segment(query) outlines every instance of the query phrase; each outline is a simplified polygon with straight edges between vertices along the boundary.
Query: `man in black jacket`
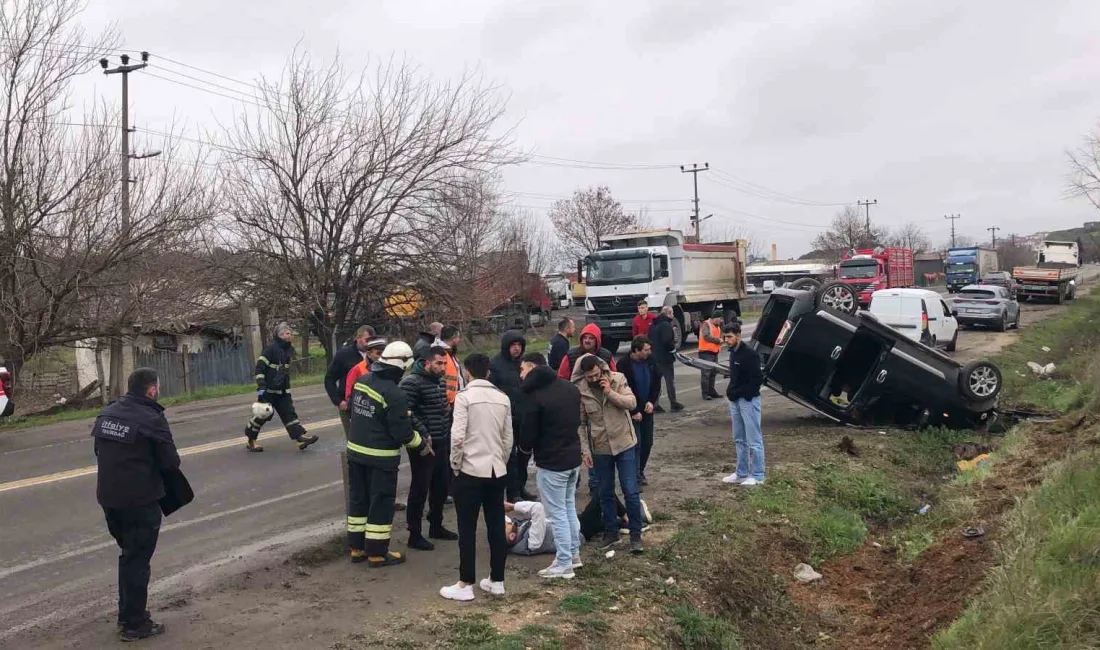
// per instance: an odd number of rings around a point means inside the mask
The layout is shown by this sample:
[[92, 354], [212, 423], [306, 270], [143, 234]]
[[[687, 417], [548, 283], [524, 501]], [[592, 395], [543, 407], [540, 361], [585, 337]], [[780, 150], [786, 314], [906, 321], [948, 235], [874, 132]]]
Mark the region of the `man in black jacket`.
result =
[[429, 538], [455, 541], [458, 535], [443, 528], [443, 507], [449, 491], [451, 473], [449, 469], [451, 412], [446, 397], [446, 390], [443, 379], [447, 366], [447, 348], [433, 346], [424, 358], [414, 362], [412, 372], [401, 380], [400, 386], [406, 397], [414, 429], [429, 441], [432, 450], [427, 456], [409, 452], [411, 478], [406, 513], [409, 536], [408, 547], [426, 551], [434, 550], [434, 545], [423, 536], [422, 529], [425, 502], [428, 501]]
[[726, 395], [728, 400], [737, 457], [736, 472], [724, 478], [723, 482], [749, 487], [761, 484], [765, 481], [765, 461], [761, 422], [761, 388], [763, 376], [759, 355], [752, 347], [744, 343], [741, 338], [741, 324], [736, 322], [724, 327], [723, 342], [730, 348], [729, 367], [730, 374]]
[[[668, 394], [672, 412], [683, 411], [683, 405], [676, 400], [675, 377], [674, 373], [676, 345], [673, 324], [674, 312], [671, 306], [664, 306], [650, 329], [649, 338], [653, 347], [653, 358], [664, 380]], [[655, 402], [655, 412], [662, 412], [661, 407]]]
[[[491, 359], [489, 381], [509, 397], [512, 409], [513, 441], [520, 439], [523, 424], [522, 414], [526, 412], [527, 398], [520, 388], [520, 364], [526, 348], [526, 339], [519, 330], [508, 330], [502, 334], [500, 353]], [[507, 498], [510, 502], [538, 500], [525, 489], [528, 477], [527, 466], [530, 456], [519, 451], [515, 443], [509, 457]]]
[[548, 364], [551, 369], [558, 369], [562, 360], [568, 352], [570, 348], [570, 340], [575, 333], [575, 323], [571, 318], [565, 317], [559, 321], [557, 332], [550, 340], [548, 356], [547, 357]]
[[127, 394], [104, 408], [96, 419], [92, 433], [98, 468], [97, 481], [97, 500], [103, 509], [109, 531], [121, 550], [118, 563], [119, 608], [118, 621], [122, 641], [132, 641], [158, 635], [164, 632], [164, 625], [152, 621], [146, 608], [150, 575], [150, 562], [157, 544], [162, 515], [158, 501], [166, 495], [164, 473], [179, 471], [180, 460], [162, 407], [157, 402], [160, 381], [154, 369], [142, 368], [129, 375]]
[[350, 425], [350, 416], [347, 411], [347, 401], [345, 397], [345, 382], [349, 372], [353, 367], [366, 360], [366, 353], [370, 340], [375, 337], [375, 331], [370, 325], [364, 325], [357, 330], [355, 338], [352, 342], [336, 351], [324, 379], [325, 390], [331, 402], [337, 407], [346, 438]]
[[278, 413], [291, 439], [295, 441], [299, 449], [303, 451], [318, 440], [317, 436], [308, 434], [298, 418], [290, 392], [290, 368], [295, 352], [291, 343], [292, 331], [289, 325], [284, 322], [275, 327], [275, 339], [263, 351], [256, 364], [257, 402], [261, 404], [267, 404], [272, 407], [265, 416], [254, 413], [245, 430], [247, 440], [246, 449], [251, 452], [262, 452], [263, 448], [257, 441], [261, 428]]
[[582, 460], [580, 437], [580, 392], [572, 383], [559, 378], [540, 353], [529, 353], [523, 356], [521, 389], [527, 396], [527, 409], [523, 416], [524, 424], [516, 445], [526, 456], [533, 452], [538, 471], [536, 476], [540, 497], [556, 544], [556, 558], [550, 567], [539, 572], [541, 578], [570, 578], [574, 576], [573, 569], [580, 566], [580, 528], [576, 506], [576, 491]]
[[429, 327], [427, 332], [420, 332], [417, 339], [414, 343], [413, 348], [414, 360], [420, 360], [425, 358], [428, 352], [435, 342], [440, 336], [444, 325], [440, 322], [432, 322]]
[[653, 416], [660, 389], [661, 373], [651, 356], [653, 346], [647, 337], [637, 337], [631, 343], [631, 352], [620, 359], [617, 366], [626, 379], [637, 401], [637, 406], [630, 412], [640, 447], [639, 468], [639, 484], [644, 487], [648, 482], [645, 475], [645, 469], [653, 446], [654, 434]]

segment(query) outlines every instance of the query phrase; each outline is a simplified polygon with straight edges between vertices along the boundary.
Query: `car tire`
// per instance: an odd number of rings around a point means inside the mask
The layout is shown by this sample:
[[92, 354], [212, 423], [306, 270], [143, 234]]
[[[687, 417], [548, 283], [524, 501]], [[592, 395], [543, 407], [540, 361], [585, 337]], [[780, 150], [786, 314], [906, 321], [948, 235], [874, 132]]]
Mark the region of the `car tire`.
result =
[[1007, 312], [1004, 312], [996, 328], [998, 332], [1004, 332], [1008, 330], [1008, 319]]
[[830, 282], [822, 287], [816, 294], [818, 307], [826, 307], [852, 316], [856, 313], [859, 307], [858, 298], [855, 292], [849, 285], [839, 282]]
[[961, 329], [961, 324], [956, 330], [953, 337], [946, 347], [945, 350], [949, 352], [955, 352], [957, 348], [958, 337], [959, 329]]
[[683, 320], [686, 316], [681, 312], [675, 312], [672, 320], [673, 336], [674, 345], [676, 350], [682, 349], [686, 340], [686, 334], [684, 329]]
[[934, 339], [932, 337], [929, 332], [926, 331], [921, 334], [921, 336], [918, 343], [927, 347], [932, 347], [934, 343]]
[[792, 282], [789, 288], [795, 290], [806, 290], [815, 291], [821, 288], [821, 283], [811, 278], [802, 278]]
[[959, 375], [959, 389], [968, 400], [977, 401], [983, 401], [995, 398], [999, 393], [1003, 385], [1001, 372], [996, 365], [988, 361], [976, 360], [965, 365]]

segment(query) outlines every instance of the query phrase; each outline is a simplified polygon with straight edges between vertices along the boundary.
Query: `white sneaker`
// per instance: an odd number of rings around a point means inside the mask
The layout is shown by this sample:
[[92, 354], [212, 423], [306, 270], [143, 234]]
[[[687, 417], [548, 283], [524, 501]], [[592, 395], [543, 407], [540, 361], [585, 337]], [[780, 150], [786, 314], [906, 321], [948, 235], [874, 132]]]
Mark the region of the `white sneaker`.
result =
[[571, 579], [575, 577], [572, 567], [566, 567], [560, 566], [554, 563], [547, 568], [539, 571], [538, 576], [542, 578], [553, 579]]
[[723, 478], [721, 482], [728, 484], [736, 484], [741, 483], [744, 479], [735, 473], [733, 473]]
[[571, 564], [571, 569], [583, 568], [583, 563], [580, 555], [576, 555], [572, 557]]
[[750, 487], [764, 484], [764, 479], [759, 480], [749, 477], [740, 482], [740, 485], [746, 487]]
[[499, 582], [495, 582], [488, 578], [487, 578], [480, 581], [479, 586], [481, 590], [495, 597], [503, 597], [505, 594], [505, 589], [503, 581]]
[[440, 595], [447, 599], [458, 601], [470, 601], [474, 600], [474, 593], [471, 585], [462, 586], [460, 582], [453, 585], [446, 586], [440, 589]]

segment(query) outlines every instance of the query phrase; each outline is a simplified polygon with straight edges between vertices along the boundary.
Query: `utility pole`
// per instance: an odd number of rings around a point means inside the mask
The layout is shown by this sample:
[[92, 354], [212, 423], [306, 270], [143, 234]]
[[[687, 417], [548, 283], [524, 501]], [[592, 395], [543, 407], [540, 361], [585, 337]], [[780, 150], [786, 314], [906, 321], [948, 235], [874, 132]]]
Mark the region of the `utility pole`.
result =
[[865, 207], [866, 211], [866, 229], [869, 236], [871, 231], [870, 218], [870, 207], [873, 205], [877, 205], [877, 199], [873, 200], [865, 201], [861, 200], [857, 200], [857, 206]]
[[945, 215], [944, 218], [951, 221], [951, 246], [955, 248], [956, 242], [956, 232], [955, 221], [961, 219], [961, 215], [957, 214], [951, 215]]
[[[101, 58], [99, 62], [106, 75], [120, 74], [122, 79], [121, 134], [121, 198], [120, 203], [122, 234], [124, 241], [130, 238], [131, 226], [130, 184], [133, 182], [130, 174], [130, 161], [133, 156], [130, 151], [130, 141], [128, 77], [128, 73], [148, 67], [149, 52], [141, 52], [141, 63], [131, 64], [129, 55], [123, 54], [119, 57], [121, 64], [113, 69], [109, 67], [110, 61], [106, 58]], [[112, 338], [109, 349], [110, 353], [109, 361], [110, 365], [108, 387], [99, 387], [105, 395], [109, 388], [111, 397], [116, 398], [122, 395], [123, 376], [126, 372], [123, 359], [124, 353], [123, 339], [119, 335]]]
[[986, 229], [992, 233], [992, 246], [995, 250], [996, 248], [997, 241], [996, 236], [996, 232], [1002, 229], [998, 227], [994, 226]]
[[696, 244], [700, 242], [700, 207], [698, 187], [698, 173], [709, 170], [709, 163], [704, 163], [704, 167], [699, 167], [698, 163], [693, 163], [690, 169], [683, 165], [680, 168], [682, 173], [690, 173], [693, 175], [694, 195], [694, 206], [693, 215], [691, 221], [693, 226]]

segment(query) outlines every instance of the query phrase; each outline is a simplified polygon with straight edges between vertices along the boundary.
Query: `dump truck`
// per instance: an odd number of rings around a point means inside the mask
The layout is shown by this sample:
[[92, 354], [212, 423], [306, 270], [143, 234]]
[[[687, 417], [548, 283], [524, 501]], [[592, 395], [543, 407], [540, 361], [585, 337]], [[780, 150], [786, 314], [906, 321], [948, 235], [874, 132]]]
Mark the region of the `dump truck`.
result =
[[1080, 251], [1077, 242], [1051, 241], [1043, 241], [1036, 250], [1036, 266], [1019, 267], [1013, 268], [1013, 277], [1019, 285], [1017, 291], [1018, 298], [1022, 300], [1037, 299], [1050, 299], [1060, 304], [1066, 300], [1072, 300], [1076, 293], [1076, 280], [1080, 266]]

